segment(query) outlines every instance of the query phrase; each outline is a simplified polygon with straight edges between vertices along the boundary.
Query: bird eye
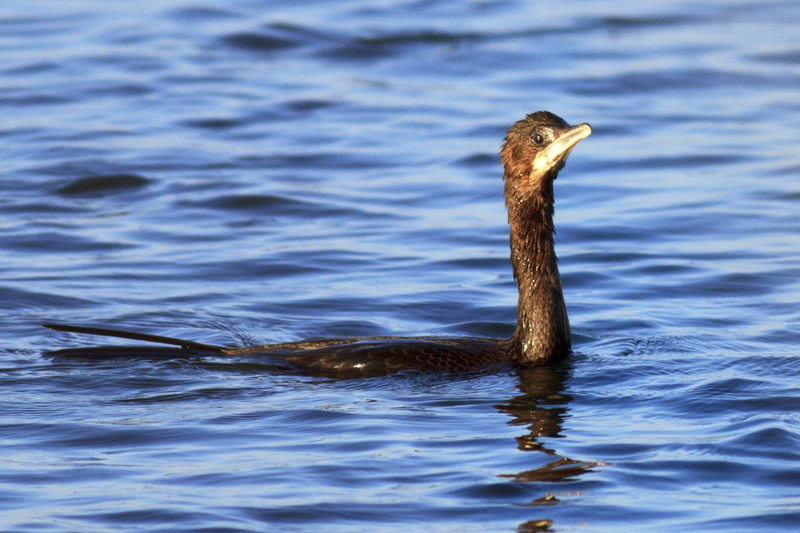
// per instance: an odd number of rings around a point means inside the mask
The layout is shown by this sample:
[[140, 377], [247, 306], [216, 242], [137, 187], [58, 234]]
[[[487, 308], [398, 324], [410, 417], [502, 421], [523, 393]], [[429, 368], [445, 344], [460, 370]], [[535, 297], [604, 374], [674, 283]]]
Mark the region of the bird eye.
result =
[[543, 137], [540, 133], [536, 132], [538, 133], [534, 133], [533, 138], [534, 142], [538, 145], [540, 145], [544, 142], [544, 138]]

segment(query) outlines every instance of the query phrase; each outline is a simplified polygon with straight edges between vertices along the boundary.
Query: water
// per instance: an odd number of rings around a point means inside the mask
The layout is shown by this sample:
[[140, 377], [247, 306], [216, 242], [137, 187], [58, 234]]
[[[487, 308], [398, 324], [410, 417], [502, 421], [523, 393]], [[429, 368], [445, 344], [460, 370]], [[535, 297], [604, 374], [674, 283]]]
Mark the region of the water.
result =
[[[525, 3], [521, 2], [279, 2], [170, 0], [161, 2], [0, 2], [0, 307], [2, 311], [0, 529], [7, 531], [670, 531], [796, 531], [800, 524], [800, 206], [799, 3], [758, 1]], [[576, 354], [554, 368], [455, 375], [413, 374], [345, 381], [299, 376], [249, 360], [84, 363], [49, 360], [42, 351], [91, 344], [92, 339], [46, 331], [38, 324], [54, 321], [124, 328], [218, 344], [242, 345], [336, 335], [507, 335], [513, 330], [516, 304], [497, 152], [507, 126], [538, 108], [553, 111], [572, 123], [590, 122], [595, 133], [576, 147], [556, 184], [557, 245]]]

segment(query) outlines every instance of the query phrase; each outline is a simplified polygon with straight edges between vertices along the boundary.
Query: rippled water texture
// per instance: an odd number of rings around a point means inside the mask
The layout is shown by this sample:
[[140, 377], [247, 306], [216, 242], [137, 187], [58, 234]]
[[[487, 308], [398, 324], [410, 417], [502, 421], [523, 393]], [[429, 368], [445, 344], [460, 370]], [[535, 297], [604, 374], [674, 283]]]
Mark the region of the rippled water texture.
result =
[[[800, 128], [800, 3], [751, 1], [667, 2], [355, 1], [283, 2], [166, 0], [160, 2], [0, 1], [0, 302], [3, 337], [0, 365], [0, 529], [4, 531], [478, 531], [797, 531], [800, 526]], [[557, 246], [576, 353], [554, 368], [455, 375], [411, 374], [343, 381], [301, 376], [250, 360], [77, 362], [47, 359], [44, 350], [92, 344], [93, 339], [43, 330], [38, 324], [53, 321], [123, 328], [217, 344], [240, 345], [336, 335], [509, 335], [514, 326], [516, 300], [497, 152], [509, 124], [540, 108], [593, 126], [595, 134], [578, 145], [556, 184]]]

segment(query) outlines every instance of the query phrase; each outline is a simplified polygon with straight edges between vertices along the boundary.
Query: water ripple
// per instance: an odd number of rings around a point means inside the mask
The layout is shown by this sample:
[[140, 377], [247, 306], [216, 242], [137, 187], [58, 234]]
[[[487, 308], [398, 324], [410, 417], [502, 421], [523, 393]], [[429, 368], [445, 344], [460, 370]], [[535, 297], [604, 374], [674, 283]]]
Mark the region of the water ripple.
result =
[[[274, 2], [267, 7], [254, 2], [56, 3], [37, 1], [8, 5], [0, 12], [2, 187], [0, 206], [0, 306], [3, 310], [0, 429], [4, 447], [0, 528], [7, 531], [160, 530], [492, 531], [793, 531], [797, 529], [799, 283], [797, 41], [800, 10], [791, 2], [727, 2], [696, 5], [595, 2], [538, 6], [521, 2]], [[537, 109], [550, 109], [572, 122], [590, 122], [595, 133], [577, 147], [555, 185], [557, 247], [576, 353], [554, 367], [448, 375], [408, 372], [382, 378], [340, 381], [299, 375], [272, 361], [220, 357], [163, 361], [65, 361], [41, 356], [46, 349], [89, 345], [96, 340], [47, 331], [38, 324], [55, 321], [95, 324], [232, 346], [337, 335], [511, 335], [516, 317], [498, 151], [508, 124]]]

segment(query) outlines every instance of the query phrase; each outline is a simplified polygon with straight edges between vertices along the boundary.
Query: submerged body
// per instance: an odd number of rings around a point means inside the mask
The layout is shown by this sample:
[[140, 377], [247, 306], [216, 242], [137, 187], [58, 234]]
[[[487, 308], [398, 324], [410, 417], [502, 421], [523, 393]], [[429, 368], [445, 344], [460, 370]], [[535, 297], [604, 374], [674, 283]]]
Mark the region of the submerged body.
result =
[[[49, 356], [102, 360], [118, 358], [168, 359], [213, 356], [231, 356], [248, 359], [268, 360], [279, 365], [310, 374], [343, 377], [361, 377], [385, 375], [404, 370], [459, 372], [498, 365], [514, 364], [514, 353], [510, 339], [474, 338], [424, 338], [400, 337], [323, 338], [276, 344], [241, 347], [227, 347], [208, 345], [196, 345], [190, 341], [161, 337], [159, 342], [178, 345], [182, 342], [188, 346], [178, 347], [138, 346], [99, 346], [65, 349], [49, 352]], [[140, 337], [135, 332], [48, 324], [44, 327], [64, 331], [145, 340], [154, 340]]]
[[44, 327], [62, 331], [124, 338], [173, 345], [178, 347], [138, 346], [104, 346], [68, 349], [49, 352], [51, 356], [103, 359], [124, 357], [175, 358], [214, 355], [249, 357], [266, 357], [317, 374], [348, 376], [367, 376], [382, 375], [408, 369], [462, 371], [500, 364], [511, 364], [524, 367], [548, 364], [567, 355], [571, 350], [570, 330], [553, 241], [553, 183], [575, 144], [592, 133], [589, 124], [571, 127], [562, 119], [550, 113], [541, 111], [530, 115], [510, 127], [500, 154], [504, 169], [505, 197], [510, 228], [511, 263], [519, 292], [516, 329], [510, 339], [474, 338], [409, 338], [387, 337], [316, 339], [295, 342], [239, 348], [227, 348], [171, 338], [106, 329], [49, 324]]

